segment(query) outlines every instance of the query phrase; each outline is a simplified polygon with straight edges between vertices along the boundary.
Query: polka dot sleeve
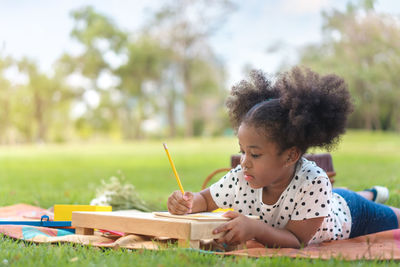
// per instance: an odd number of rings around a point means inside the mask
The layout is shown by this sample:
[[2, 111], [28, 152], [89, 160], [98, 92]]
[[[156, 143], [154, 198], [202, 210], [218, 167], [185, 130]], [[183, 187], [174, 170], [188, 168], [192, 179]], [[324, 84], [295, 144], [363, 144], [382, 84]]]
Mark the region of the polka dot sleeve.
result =
[[301, 220], [319, 217], [324, 217], [328, 216], [331, 207], [332, 187], [330, 183], [329, 178], [324, 176], [320, 176], [309, 182], [306, 186], [299, 189], [296, 196], [295, 201], [295, 207], [293, 213], [291, 217], [292, 220]]
[[217, 182], [210, 186], [210, 192], [213, 199], [216, 204], [219, 208], [231, 208], [233, 204], [235, 196], [235, 191], [239, 180], [239, 176], [242, 174], [240, 165], [234, 169], [230, 171]]

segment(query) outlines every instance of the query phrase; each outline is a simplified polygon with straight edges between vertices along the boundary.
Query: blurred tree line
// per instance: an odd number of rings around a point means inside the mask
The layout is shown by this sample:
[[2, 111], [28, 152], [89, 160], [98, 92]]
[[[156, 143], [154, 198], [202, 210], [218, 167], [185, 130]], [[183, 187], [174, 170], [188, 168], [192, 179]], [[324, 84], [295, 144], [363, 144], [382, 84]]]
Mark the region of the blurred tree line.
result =
[[[78, 138], [83, 139], [97, 136], [130, 140], [153, 136], [179, 136], [220, 135], [227, 123], [223, 114], [224, 100], [227, 93], [225, 85], [225, 68], [208, 44], [208, 38], [222, 25], [234, 8], [233, 4], [227, 0], [214, 1], [206, 0], [168, 1], [151, 15], [144, 27], [139, 31], [132, 33], [124, 30], [116, 25], [113, 20], [89, 6], [75, 10], [70, 14], [75, 24], [70, 35], [80, 46], [80, 52], [75, 54], [65, 53], [56, 61], [51, 75], [42, 73], [35, 62], [26, 58], [19, 61], [0, 55], [0, 143], [33, 142], [60, 142]], [[11, 69], [18, 69], [18, 74], [26, 78], [26, 83], [15, 84], [4, 74]]]
[[[37, 142], [61, 142], [76, 139], [86, 139], [96, 137], [130, 140], [146, 137], [220, 135], [230, 128], [223, 104], [228, 91], [225, 85], [226, 78], [225, 67], [216, 56], [207, 40], [217, 31], [235, 8], [230, 1], [190, 0], [171, 0], [154, 12], [142, 29], [134, 33], [126, 31], [114, 23], [112, 19], [90, 7], [84, 7], [70, 13], [74, 23], [71, 36], [81, 48], [79, 53], [62, 55], [55, 63], [51, 74], [41, 72], [36, 62], [26, 58], [18, 60], [0, 54], [0, 143]], [[323, 13], [324, 24], [322, 30], [324, 37], [322, 43], [309, 45], [299, 50], [299, 63], [321, 73], [335, 73], [344, 77], [355, 100], [355, 110], [350, 119], [348, 127], [383, 130], [400, 130], [400, 74], [400, 19], [384, 14], [378, 14], [374, 9], [375, 0], [361, 0], [355, 4], [349, 3], [344, 11], [334, 10]], [[16, 84], [6, 74], [12, 69], [26, 82]]]
[[343, 77], [348, 84], [355, 103], [355, 110], [350, 117], [349, 128], [362, 128], [372, 130], [391, 130], [400, 131], [400, 21], [398, 17], [378, 13], [373, 9], [377, 1], [371, 0], [362, 0], [355, 4], [349, 3], [345, 11], [335, 10], [323, 13], [324, 24], [323, 29], [323, 43], [306, 46], [300, 53], [300, 63], [322, 73], [335, 73]]

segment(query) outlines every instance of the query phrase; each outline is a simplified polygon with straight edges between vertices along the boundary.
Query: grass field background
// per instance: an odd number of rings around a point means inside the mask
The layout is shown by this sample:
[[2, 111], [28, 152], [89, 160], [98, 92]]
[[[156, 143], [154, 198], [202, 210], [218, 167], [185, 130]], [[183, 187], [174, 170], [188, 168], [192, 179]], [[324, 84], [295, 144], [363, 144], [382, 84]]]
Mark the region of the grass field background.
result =
[[[170, 193], [178, 188], [170, 166], [162, 146], [163, 139], [159, 141], [145, 141], [129, 143], [48, 145], [14, 146], [0, 146], [0, 205], [4, 206], [19, 203], [26, 203], [47, 208], [55, 204], [88, 204], [91, 199], [95, 197], [95, 190], [100, 184], [101, 180], [107, 180], [112, 176], [122, 173], [126, 181], [134, 185], [141, 198], [161, 210], [166, 208], [166, 200]], [[32, 245], [3, 238], [0, 244], [0, 264], [8, 264], [23, 265], [36, 260], [42, 265], [52, 265], [56, 262], [60, 265], [91, 265], [104, 264], [109, 266], [134, 265], [164, 266], [175, 265], [247, 265], [257, 265], [273, 264], [297, 266], [308, 265], [311, 261], [285, 258], [275, 259], [249, 259], [225, 258], [213, 255], [205, 255], [179, 249], [173, 252], [154, 252], [102, 251], [95, 248], [77, 247], [66, 245]], [[349, 131], [342, 139], [341, 143], [332, 152], [335, 169], [337, 173], [335, 186], [343, 186], [355, 190], [361, 190], [377, 184], [389, 187], [392, 192], [388, 204], [400, 207], [400, 135], [392, 133]], [[215, 169], [230, 166], [230, 155], [238, 152], [237, 140], [233, 137], [224, 138], [207, 138], [184, 140], [166, 140], [186, 191], [199, 191], [204, 178]], [[317, 265], [325, 266], [336, 265], [339, 261], [312, 261]], [[351, 265], [360, 263], [346, 263]], [[383, 263], [374, 262], [378, 265]]]

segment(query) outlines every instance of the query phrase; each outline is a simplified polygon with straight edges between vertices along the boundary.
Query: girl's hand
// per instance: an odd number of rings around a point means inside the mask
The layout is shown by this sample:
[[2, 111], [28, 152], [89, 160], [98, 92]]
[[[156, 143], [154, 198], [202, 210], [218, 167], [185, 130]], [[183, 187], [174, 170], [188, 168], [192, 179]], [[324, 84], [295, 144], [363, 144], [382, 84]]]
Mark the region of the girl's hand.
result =
[[172, 193], [168, 199], [167, 205], [168, 207], [168, 211], [172, 214], [182, 215], [184, 214], [191, 213], [192, 211], [194, 197], [193, 193], [189, 192], [185, 192], [183, 196], [181, 191], [176, 191]]
[[227, 217], [233, 219], [213, 230], [213, 234], [217, 234], [221, 232], [227, 232], [224, 236], [218, 239], [218, 243], [223, 243], [231, 245], [237, 245], [251, 239], [255, 238], [255, 235], [257, 227], [257, 221], [249, 218], [237, 212], [232, 211], [228, 211], [222, 216]]

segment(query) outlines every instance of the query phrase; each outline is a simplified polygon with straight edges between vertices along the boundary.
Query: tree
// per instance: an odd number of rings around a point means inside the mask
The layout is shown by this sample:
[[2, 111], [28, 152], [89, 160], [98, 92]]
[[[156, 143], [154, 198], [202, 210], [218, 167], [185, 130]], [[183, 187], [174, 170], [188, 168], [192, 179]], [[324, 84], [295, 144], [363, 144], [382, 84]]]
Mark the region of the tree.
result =
[[[188, 21], [182, 21], [177, 24], [170, 25], [169, 22], [175, 18], [184, 19], [181, 15], [174, 10], [176, 4], [174, 2], [155, 14], [157, 18], [151, 27], [131, 35], [119, 29], [111, 19], [89, 7], [81, 8], [71, 13], [74, 19], [74, 26], [71, 36], [83, 46], [83, 52], [76, 56], [66, 54], [59, 60], [71, 74], [89, 78], [90, 84], [85, 90], [95, 90], [100, 97], [99, 106], [93, 107], [87, 104], [87, 112], [77, 121], [79, 129], [92, 129], [106, 132], [116, 128], [115, 120], [119, 123], [124, 139], [134, 139], [144, 137], [142, 124], [146, 119], [167, 117], [170, 136], [176, 136], [176, 114], [180, 101], [185, 103], [185, 114], [189, 127], [189, 135], [193, 134], [194, 125], [200, 125], [205, 121], [201, 107], [208, 95], [221, 91], [224, 76], [221, 65], [206, 43], [206, 36], [210, 35], [213, 30], [209, 25], [202, 30], [192, 22], [188, 23], [188, 30], [194, 30], [193, 35], [187, 31], [183, 34], [173, 26], [183, 27]], [[119, 82], [108, 88], [100, 88], [99, 81], [105, 72]], [[207, 5], [205, 0], [195, 1], [198, 11], [208, 9], [209, 13], [215, 15]], [[110, 64], [106, 56], [111, 54], [120, 60], [119, 64]], [[189, 1], [181, 1], [180, 6], [189, 9]], [[214, 26], [218, 24], [210, 15], [206, 18], [214, 22]], [[227, 6], [227, 1], [220, 1], [223, 5]], [[225, 16], [217, 15], [218, 19]], [[180, 37], [187, 38], [181, 41]], [[185, 10], [187, 17], [189, 11]], [[204, 5], [200, 8], [199, 3]], [[202, 13], [201, 18], [205, 17]]]
[[323, 13], [324, 21], [323, 31], [325, 40], [320, 44], [310, 45], [304, 48], [300, 56], [301, 63], [321, 72], [332, 72], [342, 76], [349, 85], [350, 90], [355, 99], [355, 112], [350, 116], [349, 127], [361, 127], [369, 129], [400, 130], [400, 91], [400, 78], [398, 74], [400, 70], [400, 28], [397, 19], [386, 14], [377, 14], [374, 10], [374, 0], [365, 0], [355, 4], [348, 4], [347, 9], [343, 11], [335, 10]]
[[9, 80], [4, 77], [4, 71], [9, 68], [12, 64], [12, 59], [8, 57], [0, 57], [0, 107], [1, 105], [0, 114], [0, 143], [6, 143], [8, 139], [6, 135], [11, 126], [11, 97], [14, 89], [12, 85]]
[[90, 105], [84, 97], [79, 100], [86, 105], [86, 112], [77, 122], [78, 127], [91, 127], [99, 131], [107, 131], [115, 121], [100, 117], [105, 113], [100, 111], [105, 108], [112, 109], [112, 114], [116, 114], [117, 104], [110, 102], [110, 88], [101, 88], [100, 81], [103, 75], [111, 75], [113, 71], [113, 67], [106, 56], [121, 59], [121, 54], [125, 48], [127, 40], [127, 36], [125, 32], [119, 29], [117, 25], [108, 17], [95, 11], [92, 7], [88, 6], [73, 11], [71, 15], [74, 20], [74, 26], [71, 32], [71, 37], [79, 43], [82, 47], [82, 52], [77, 55], [65, 54], [60, 57], [58, 64], [62, 65], [68, 76], [74, 76], [89, 80], [90, 84], [81, 86], [82, 96], [85, 92], [94, 91], [99, 95], [101, 106], [94, 107]]
[[[154, 94], [145, 90], [145, 85], [150, 81], [159, 81], [163, 71], [167, 64], [168, 51], [163, 48], [154, 40], [140, 33], [136, 38], [128, 38], [129, 34], [119, 29], [117, 25], [109, 18], [97, 12], [91, 7], [86, 7], [72, 12], [75, 23], [71, 36], [86, 48], [81, 55], [75, 57], [68, 55], [64, 55], [64, 62], [69, 62], [71, 69], [71, 73], [78, 73], [90, 79], [92, 83], [89, 89], [95, 90], [100, 97], [100, 104], [96, 107], [88, 108], [86, 113], [78, 122], [79, 127], [84, 127], [85, 122], [96, 130], [108, 132], [116, 127], [116, 120], [120, 126], [123, 137], [127, 139], [135, 139], [143, 137], [142, 130], [142, 121], [150, 116], [149, 110], [156, 109]], [[100, 89], [98, 85], [100, 77], [106, 72], [120, 82], [112, 87]], [[116, 65], [111, 65], [104, 55], [111, 54], [116, 58], [120, 58], [120, 63]]]
[[117, 55], [124, 46], [127, 38], [126, 33], [120, 30], [111, 19], [95, 11], [92, 7], [88, 6], [74, 11], [71, 14], [74, 20], [74, 27], [71, 33], [72, 38], [79, 42], [84, 47], [84, 52], [76, 57], [71, 57], [74, 70], [79, 72], [83, 75], [93, 80], [93, 87], [97, 89], [96, 81], [102, 71], [110, 69], [110, 65], [105, 58], [105, 54], [108, 52], [113, 52]]
[[227, 91], [224, 84], [225, 80], [225, 74], [224, 69], [221, 63], [219, 63], [215, 57], [212, 56], [208, 58], [197, 58], [191, 60], [191, 67], [189, 70], [189, 75], [191, 78], [192, 96], [191, 94], [192, 101], [191, 106], [194, 110], [193, 115], [193, 135], [198, 136], [205, 134], [211, 135], [221, 126], [216, 115], [220, 108], [224, 106], [224, 102], [226, 97]]
[[[176, 1], [170, 1], [157, 11], [150, 22], [147, 30], [160, 41], [162, 45], [169, 48], [174, 51], [174, 63], [179, 79], [182, 83], [183, 90], [182, 95], [184, 103], [185, 129], [184, 136], [193, 136], [194, 132], [194, 122], [196, 118], [200, 116], [200, 111], [196, 112], [196, 107], [195, 103], [202, 102], [197, 98], [199, 95], [195, 90], [204, 90], [193, 84], [198, 81], [197, 73], [191, 70], [195, 67], [196, 62], [202, 61], [211, 63], [214, 60], [207, 60], [214, 56], [207, 43], [207, 38], [213, 34], [221, 25], [228, 15], [234, 8], [233, 4], [227, 0], [214, 1], [206, 0], [180, 0]], [[168, 100], [172, 101], [176, 101], [177, 89]], [[173, 107], [177, 103], [169, 103], [168, 106]], [[219, 83], [218, 79], [214, 82]], [[219, 66], [216, 63], [214, 67]], [[169, 108], [169, 112], [173, 111]], [[171, 124], [176, 124], [171, 121]]]
[[[169, 65], [171, 55], [171, 51], [160, 46], [157, 41], [147, 36], [143, 35], [136, 40], [128, 43], [126, 49], [127, 61], [114, 71], [121, 81], [118, 87], [122, 95], [121, 115], [124, 122], [124, 131], [129, 139], [136, 138], [134, 139], [142, 138], [142, 122], [153, 114], [157, 108], [159, 103], [158, 101], [161, 79], [163, 72]], [[145, 87], [152, 81], [156, 88], [149, 89]]]
[[76, 92], [73, 92], [69, 87], [64, 84], [61, 74], [57, 68], [53, 77], [50, 77], [45, 74], [40, 72], [35, 62], [26, 58], [17, 62], [20, 72], [26, 75], [29, 81], [26, 85], [20, 87], [16, 95], [18, 100], [16, 104], [16, 112], [19, 116], [19, 119], [16, 123], [22, 132], [25, 132], [26, 138], [40, 142], [44, 142], [48, 140], [48, 132], [56, 121], [62, 121], [63, 128], [57, 134], [59, 139], [65, 130], [69, 117], [69, 101], [76, 97]]

